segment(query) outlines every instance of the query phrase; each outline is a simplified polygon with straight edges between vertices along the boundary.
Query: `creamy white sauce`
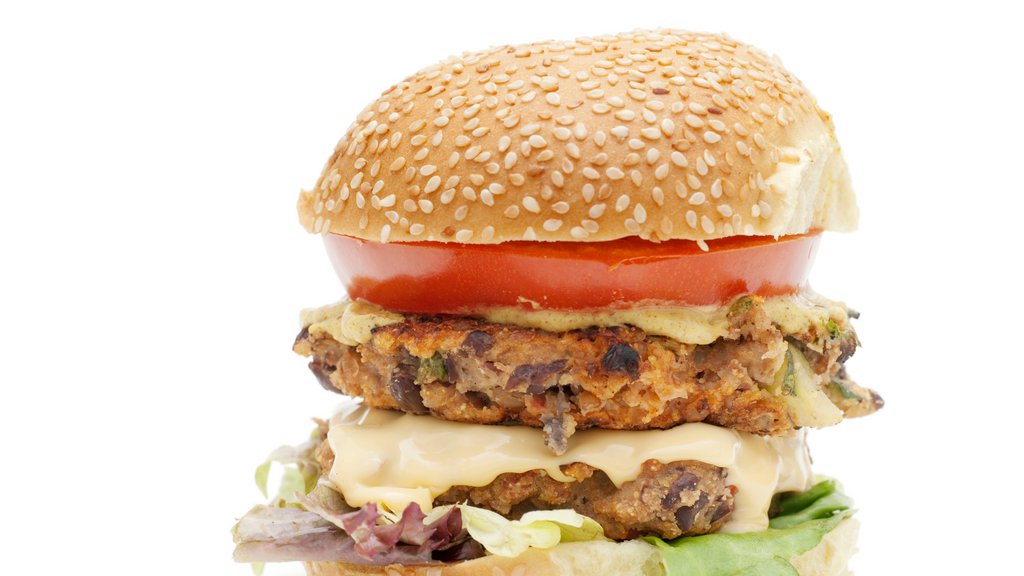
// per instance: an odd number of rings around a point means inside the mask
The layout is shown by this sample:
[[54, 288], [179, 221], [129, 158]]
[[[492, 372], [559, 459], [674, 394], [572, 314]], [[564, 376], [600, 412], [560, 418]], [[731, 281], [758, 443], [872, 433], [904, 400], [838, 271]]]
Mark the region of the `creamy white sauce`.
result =
[[568, 483], [574, 480], [560, 472], [559, 465], [582, 462], [604, 471], [617, 487], [639, 476], [642, 462], [653, 459], [663, 463], [694, 459], [728, 469], [727, 484], [738, 487], [733, 515], [721, 532], [734, 533], [765, 530], [768, 525], [767, 511], [773, 494], [783, 491], [808, 489], [814, 480], [802, 431], [785, 438], [763, 437], [700, 423], [681, 425], [668, 430], [628, 431], [591, 429], [577, 432], [564, 455], [555, 455], [543, 445], [543, 431], [525, 426], [504, 427], [450, 422], [434, 418], [373, 409], [354, 402], [342, 404], [332, 419], [328, 439], [336, 458], [328, 477], [352, 506], [381, 502], [397, 512], [414, 501], [424, 510], [430, 510], [434, 498], [455, 485], [485, 486], [500, 474], [542, 470], [556, 480]]
[[[730, 306], [668, 307], [639, 307], [630, 309], [595, 312], [563, 311], [538, 309], [504, 308], [481, 310], [475, 313], [491, 322], [559, 332], [590, 327], [636, 326], [649, 334], [668, 337], [687, 344], [708, 344], [728, 334]], [[402, 321], [403, 315], [363, 301], [344, 301], [333, 305], [303, 311], [300, 320], [302, 327], [307, 328], [314, 337], [325, 332], [341, 343], [352, 346], [368, 342], [374, 328]], [[845, 306], [822, 297], [808, 288], [801, 293], [764, 299], [762, 305], [769, 318], [785, 334], [799, 334], [807, 331], [811, 325], [822, 327], [830, 318], [838, 324], [845, 323], [846, 312]]]

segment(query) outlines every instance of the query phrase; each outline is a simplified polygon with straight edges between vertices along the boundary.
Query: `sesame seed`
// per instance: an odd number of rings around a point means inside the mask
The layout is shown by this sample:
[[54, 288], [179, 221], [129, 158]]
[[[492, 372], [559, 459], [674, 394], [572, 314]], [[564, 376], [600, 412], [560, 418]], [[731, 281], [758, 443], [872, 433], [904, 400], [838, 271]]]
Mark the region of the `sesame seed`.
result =
[[625, 126], [620, 125], [613, 128], [609, 131], [612, 135], [618, 138], [623, 139], [629, 136], [629, 129]]
[[669, 170], [669, 166], [667, 163], [659, 166], [655, 171], [655, 178], [660, 181], [667, 177]]
[[[456, 240], [463, 243], [469, 241], [473, 234], [471, 230], [466, 229], [462, 229], [457, 232], [455, 236]], [[457, 219], [462, 220], [458, 218], [458, 216]], [[464, 209], [465, 207], [461, 208]]]
[[765, 139], [761, 133], [755, 133], [754, 138], [755, 144], [762, 150], [767, 150], [767, 145]]
[[562, 188], [564, 183], [563, 176], [560, 171], [554, 171], [552, 175], [552, 181], [555, 186]]
[[552, 205], [552, 209], [557, 213], [564, 214], [570, 210], [570, 206], [567, 202], [561, 201]]
[[548, 219], [543, 224], [543, 228], [548, 231], [551, 232], [557, 231], [563, 224], [562, 220], [558, 219]]
[[645, 208], [639, 203], [637, 203], [634, 209], [633, 216], [637, 223], [642, 224], [646, 221], [647, 215]]
[[606, 170], [606, 175], [612, 180], [617, 180], [621, 179], [626, 175], [622, 171], [615, 167], [611, 167]]
[[547, 103], [554, 106], [558, 106], [560, 103], [560, 97], [557, 93], [551, 92], [546, 95], [546, 99]]
[[460, 221], [464, 220], [468, 213], [468, 206], [465, 205], [461, 206], [455, 211], [454, 216], [455, 220]]
[[688, 203], [697, 206], [702, 205], [705, 201], [705, 197], [704, 193], [700, 192], [696, 192], [689, 197]]
[[522, 203], [524, 208], [528, 211], [534, 213], [540, 213], [540, 206], [537, 200], [530, 196], [524, 196]]
[[697, 218], [696, 213], [692, 210], [688, 210], [685, 216], [685, 219], [688, 225], [692, 228], [696, 228], [697, 222]]
[[713, 198], [719, 198], [722, 194], [723, 188], [721, 179], [717, 179], [713, 184], [711, 188], [711, 193]]
[[473, 189], [469, 187], [465, 187], [462, 191], [465, 198], [470, 201], [476, 201], [476, 194]]
[[494, 206], [494, 197], [493, 193], [489, 190], [481, 190], [480, 196], [481, 202], [488, 206]]
[[606, 134], [602, 131], [598, 131], [594, 136], [595, 144], [599, 147], [603, 147], [606, 141]]
[[596, 180], [600, 178], [600, 174], [592, 168], [588, 167], [583, 169], [583, 175], [588, 179], [592, 180]]
[[534, 148], [541, 148], [546, 147], [547, 144], [545, 139], [539, 135], [534, 135], [529, 137], [529, 144]]
[[390, 234], [391, 230], [391, 225], [386, 225], [381, 229], [380, 238], [381, 243], [386, 243]]
[[390, 207], [394, 206], [396, 202], [396, 198], [395, 194], [391, 194], [380, 201], [380, 205], [384, 207]]
[[642, 140], [636, 139], [630, 139], [628, 143], [629, 148], [633, 150], [638, 150], [642, 149], [646, 146]]
[[371, 206], [375, 209], [380, 210], [381, 208], [380, 198], [376, 196], [372, 196], [370, 199], [371, 203]]
[[570, 231], [570, 235], [575, 238], [580, 239], [584, 239], [588, 237], [589, 233], [583, 228], [579, 226], [573, 227]]
[[705, 122], [700, 118], [692, 114], [685, 117], [685, 122], [690, 126], [694, 128], [701, 128], [705, 126]]
[[681, 153], [677, 151], [673, 151], [670, 156], [672, 163], [679, 167], [688, 167], [688, 162], [685, 156]]
[[708, 124], [713, 130], [720, 131], [724, 131], [726, 128], [724, 123], [716, 119], [708, 120]]
[[398, 157], [390, 166], [390, 171], [394, 172], [400, 170], [404, 167], [406, 161], [404, 156], [402, 157]]
[[524, 126], [519, 130], [520, 135], [525, 136], [529, 136], [533, 135], [537, 133], [541, 130], [541, 126], [538, 124], [532, 123]]
[[713, 144], [718, 142], [721, 140], [721, 136], [713, 132], [708, 131], [704, 133], [703, 138], [705, 142]]
[[423, 176], [429, 176], [435, 172], [437, 168], [433, 165], [423, 165], [420, 170], [420, 174]]
[[635, 117], [635, 113], [629, 110], [620, 110], [614, 114], [615, 118], [624, 121], [632, 121]]
[[[715, 229], [714, 223], [708, 218], [709, 217], [705, 215], [701, 217], [701, 224], [702, 228], [705, 232], [709, 234], [714, 233]], [[702, 250], [707, 251], [707, 247], [702, 247]]]
[[640, 129], [641, 136], [648, 139], [653, 140], [661, 139], [661, 132], [658, 128], [650, 127], [648, 128]]
[[624, 211], [628, 207], [630, 203], [630, 199], [628, 195], [621, 195], [617, 201], [615, 207], [616, 212], [620, 212]]
[[707, 164], [704, 159], [699, 157], [696, 162], [696, 169], [699, 175], [704, 176], [708, 174], [708, 168]]
[[450, 203], [454, 198], [456, 191], [455, 189], [448, 189], [441, 193], [440, 199], [442, 203], [446, 205]]
[[511, 219], [516, 218], [519, 214], [519, 208], [515, 205], [510, 205], [504, 212], [504, 216]]
[[762, 218], [771, 218], [772, 214], [772, 207], [763, 200], [758, 202], [757, 206], [760, 208], [760, 213]]
[[660, 151], [656, 148], [652, 148], [648, 150], [646, 156], [646, 160], [648, 165], [652, 165], [658, 160], [660, 156]]
[[[494, 230], [493, 226], [486, 226], [481, 232], [480, 237], [482, 241], [488, 241], [492, 239], [494, 235], [495, 230]], [[437, 572], [440, 574], [440, 571]]]
[[608, 98], [607, 103], [611, 106], [621, 108], [625, 106], [625, 102], [622, 98], [615, 96]]
[[386, 212], [385, 215], [392, 223], [397, 223], [400, 217], [396, 211], [391, 210]]

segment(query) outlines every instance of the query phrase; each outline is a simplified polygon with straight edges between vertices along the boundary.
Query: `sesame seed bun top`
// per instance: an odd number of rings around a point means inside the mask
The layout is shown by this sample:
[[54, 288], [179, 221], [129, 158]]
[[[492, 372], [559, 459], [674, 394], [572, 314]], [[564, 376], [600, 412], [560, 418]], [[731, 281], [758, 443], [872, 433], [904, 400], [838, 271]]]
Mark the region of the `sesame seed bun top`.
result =
[[815, 97], [775, 57], [723, 35], [660, 30], [502, 47], [450, 57], [396, 83], [363, 110], [338, 143], [314, 188], [300, 193], [298, 208], [301, 225], [314, 234], [338, 233], [373, 241], [425, 241], [492, 243], [515, 240], [598, 241], [633, 236], [661, 240], [675, 238], [698, 240], [745, 234], [780, 236], [822, 229], [849, 231], [857, 226], [858, 208], [829, 114], [818, 107]]

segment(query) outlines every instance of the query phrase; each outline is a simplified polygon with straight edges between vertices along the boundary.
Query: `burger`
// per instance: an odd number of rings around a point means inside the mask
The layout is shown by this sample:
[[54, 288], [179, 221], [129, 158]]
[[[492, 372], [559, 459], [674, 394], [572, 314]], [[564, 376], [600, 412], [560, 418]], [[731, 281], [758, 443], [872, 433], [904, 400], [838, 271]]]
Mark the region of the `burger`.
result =
[[392, 85], [364, 109], [340, 139], [313, 189], [299, 193], [298, 218], [307, 231], [320, 235], [348, 297], [338, 303], [303, 311], [295, 348], [323, 388], [349, 397], [299, 446], [279, 448], [256, 473], [264, 493], [273, 461], [285, 470], [278, 495], [244, 515], [234, 527], [235, 559], [244, 562], [303, 561], [309, 575], [526, 575], [579, 574], [831, 575], [844, 573], [858, 533], [851, 501], [837, 481], [812, 474], [805, 431], [873, 413], [884, 405], [878, 394], [853, 382], [845, 366], [858, 347], [852, 308], [813, 292], [806, 281], [824, 230], [854, 230], [859, 213], [831, 118], [779, 59], [726, 36], [665, 29], [493, 48], [449, 57]]

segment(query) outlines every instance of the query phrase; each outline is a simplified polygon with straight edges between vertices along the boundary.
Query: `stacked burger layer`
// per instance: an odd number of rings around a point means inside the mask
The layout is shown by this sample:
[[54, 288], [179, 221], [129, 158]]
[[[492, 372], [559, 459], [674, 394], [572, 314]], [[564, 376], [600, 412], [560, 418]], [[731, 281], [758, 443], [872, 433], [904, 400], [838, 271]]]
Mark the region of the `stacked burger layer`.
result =
[[244, 515], [234, 530], [239, 562], [304, 561], [310, 574], [747, 574], [840, 574], [853, 550], [857, 529], [850, 502], [833, 479], [814, 481], [804, 431], [872, 413], [883, 405], [878, 394], [851, 381], [844, 366], [857, 349], [853, 310], [810, 291], [806, 280], [824, 230], [852, 230], [859, 214], [829, 114], [778, 60], [726, 36], [660, 30], [489, 49], [448, 58], [393, 85], [363, 110], [338, 143], [314, 189], [301, 192], [297, 209], [306, 230], [321, 235], [349, 298], [304, 313], [294, 350], [311, 359], [310, 368], [324, 389], [351, 396], [304, 446], [278, 449], [256, 475], [263, 486], [272, 460], [288, 468], [280, 496]]

